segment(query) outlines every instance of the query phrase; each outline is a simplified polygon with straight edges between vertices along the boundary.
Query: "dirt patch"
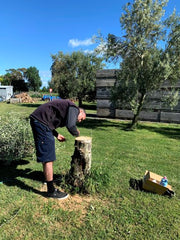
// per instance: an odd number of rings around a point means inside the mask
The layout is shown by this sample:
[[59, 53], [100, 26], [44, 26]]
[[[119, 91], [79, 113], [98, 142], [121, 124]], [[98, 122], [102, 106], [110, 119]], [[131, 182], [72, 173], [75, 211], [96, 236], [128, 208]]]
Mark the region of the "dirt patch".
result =
[[[44, 199], [45, 202], [52, 201], [56, 202], [55, 203], [54, 207], [57, 208], [62, 208], [63, 210], [71, 212], [71, 211], [80, 212], [80, 214], [82, 218], [86, 215], [88, 210], [91, 206], [91, 202], [95, 199], [91, 196], [89, 195], [82, 195], [76, 194], [74, 195], [69, 195], [67, 199], [61, 200], [45, 198]], [[40, 190], [41, 192], [45, 192], [47, 191], [47, 187], [44, 183]]]
[[85, 216], [90, 205], [92, 200], [92, 197], [88, 196], [81, 196], [77, 194], [75, 195], [68, 195], [70, 196], [66, 199], [61, 201], [58, 201], [58, 206], [62, 208], [63, 210], [70, 211], [75, 211], [79, 212], [80, 211], [82, 216]]

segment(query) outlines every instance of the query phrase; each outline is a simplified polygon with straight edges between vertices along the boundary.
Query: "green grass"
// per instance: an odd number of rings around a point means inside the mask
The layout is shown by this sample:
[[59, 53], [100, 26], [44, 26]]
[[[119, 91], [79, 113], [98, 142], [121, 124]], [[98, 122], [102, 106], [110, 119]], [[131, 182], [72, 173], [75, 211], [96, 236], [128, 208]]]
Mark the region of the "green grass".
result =
[[[62, 201], [51, 200], [44, 197], [45, 185], [43, 185], [43, 177], [41, 164], [36, 163], [34, 154], [14, 165], [0, 168], [0, 181], [5, 181], [0, 186], [1, 197], [0, 200], [0, 239], [5, 240], [31, 240], [43, 240], [47, 239], [52, 240], [62, 239], [83, 240], [90, 239], [94, 240], [103, 239], [146, 239], [167, 239], [180, 239], [180, 230], [179, 232], [180, 220], [179, 212], [180, 206], [180, 170], [179, 162], [180, 156], [180, 130], [179, 125], [174, 124], [152, 123], [141, 123], [136, 131], [125, 131], [128, 122], [115, 120], [102, 120], [87, 118], [87, 120], [78, 125], [81, 135], [92, 136], [92, 174], [91, 179], [94, 190], [90, 195], [72, 195], [69, 199]], [[141, 191], [137, 191], [130, 188], [129, 183], [130, 178], [141, 179], [147, 169], [162, 176], [166, 175], [176, 194], [175, 197], [171, 198]], [[71, 157], [74, 150], [74, 139], [65, 128], [57, 130], [67, 138], [67, 141], [63, 143], [56, 142], [56, 146], [57, 160], [54, 164], [54, 169], [55, 179], [67, 173], [70, 168]], [[35, 104], [25, 104], [17, 105], [0, 103], [0, 115], [6, 112], [18, 112], [26, 117], [39, 105]], [[83, 104], [88, 113], [95, 113], [95, 108], [90, 104]], [[57, 185], [67, 187], [56, 181]]]

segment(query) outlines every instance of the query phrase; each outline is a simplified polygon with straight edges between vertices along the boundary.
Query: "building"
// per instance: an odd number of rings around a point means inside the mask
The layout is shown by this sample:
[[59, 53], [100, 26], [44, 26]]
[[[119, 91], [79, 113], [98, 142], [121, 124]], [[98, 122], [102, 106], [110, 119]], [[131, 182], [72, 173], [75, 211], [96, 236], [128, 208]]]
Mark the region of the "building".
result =
[[13, 86], [1, 86], [0, 84], [0, 101], [6, 101], [12, 97], [13, 93]]

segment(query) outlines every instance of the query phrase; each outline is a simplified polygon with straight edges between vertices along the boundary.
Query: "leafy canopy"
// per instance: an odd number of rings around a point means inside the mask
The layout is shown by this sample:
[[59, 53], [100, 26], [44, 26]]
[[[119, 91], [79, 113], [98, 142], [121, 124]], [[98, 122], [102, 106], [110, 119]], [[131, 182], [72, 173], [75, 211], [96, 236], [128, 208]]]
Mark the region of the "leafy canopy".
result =
[[40, 78], [38, 69], [35, 67], [29, 67], [25, 73], [25, 76], [28, 82], [29, 89], [32, 89], [34, 91], [39, 91], [40, 87], [42, 86], [42, 82]]
[[179, 42], [180, 36], [180, 18], [174, 13], [164, 21], [162, 20], [168, 0], [164, 0], [160, 1], [156, 0], [136, 0], [132, 3], [127, 3], [123, 9], [124, 11], [121, 16], [120, 21], [123, 32], [123, 35], [119, 37], [109, 34], [107, 39], [105, 52], [106, 58], [115, 61], [120, 60], [120, 69], [118, 73], [117, 80], [112, 92], [112, 100], [116, 106], [118, 105], [122, 107], [126, 103], [134, 111], [134, 118], [132, 124], [132, 128], [136, 125], [139, 115], [148, 94], [159, 89], [165, 81], [169, 80], [173, 86], [180, 78], [180, 46]]
[[51, 85], [55, 90], [58, 89], [59, 95], [63, 98], [71, 98], [76, 97], [79, 101], [79, 105], [83, 104], [82, 103], [82, 99], [86, 96], [94, 100], [95, 98], [95, 93], [96, 71], [102, 68], [102, 58], [98, 58], [95, 54], [86, 54], [80, 51], [70, 54], [64, 54], [60, 52], [56, 55], [52, 55], [53, 63], [51, 67], [52, 74], [52, 78]]
[[26, 71], [26, 68], [19, 68], [17, 69], [10, 69], [6, 70], [7, 73], [3, 76], [2, 77], [2, 84], [5, 85], [11, 85], [13, 86], [13, 90], [16, 91], [26, 91], [28, 90], [27, 85], [24, 78], [24, 75]]

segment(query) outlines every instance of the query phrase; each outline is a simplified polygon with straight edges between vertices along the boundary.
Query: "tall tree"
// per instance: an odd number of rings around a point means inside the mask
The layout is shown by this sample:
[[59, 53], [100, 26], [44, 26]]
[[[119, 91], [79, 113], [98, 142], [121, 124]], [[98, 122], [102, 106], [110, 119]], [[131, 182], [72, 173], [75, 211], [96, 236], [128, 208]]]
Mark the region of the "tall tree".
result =
[[79, 106], [82, 106], [82, 101], [85, 96], [89, 96], [90, 97], [95, 96], [95, 91], [96, 71], [102, 68], [103, 64], [102, 63], [102, 59], [93, 54], [86, 54], [80, 51], [77, 52], [73, 52], [70, 56], [69, 54], [64, 54], [60, 51], [58, 55], [52, 55], [53, 63], [51, 68], [52, 72], [52, 83], [56, 89], [57, 88], [59, 93], [62, 98], [66, 98], [77, 97], [79, 101]]
[[11, 85], [13, 86], [13, 90], [16, 91], [28, 91], [27, 85], [24, 78], [24, 75], [26, 71], [26, 68], [20, 68], [18, 69], [9, 69], [5, 71], [7, 72], [3, 77], [3, 83], [7, 85]]
[[6, 74], [1, 76], [2, 78], [1, 84], [4, 85], [11, 85], [12, 80], [11, 79], [11, 74], [10, 73], [6, 73]]
[[32, 89], [34, 91], [39, 91], [40, 88], [42, 84], [42, 82], [39, 75], [39, 72], [36, 67], [30, 67], [26, 70], [25, 75], [25, 76], [28, 82], [29, 89]]
[[97, 70], [102, 68], [103, 66], [102, 62], [102, 58], [98, 57], [94, 54], [85, 54], [82, 52], [73, 52], [72, 54], [72, 58], [75, 63], [75, 83], [76, 95], [79, 101], [79, 106], [83, 105], [82, 104], [82, 101], [85, 96], [90, 100], [94, 100], [96, 95], [95, 87], [96, 79], [96, 74]]
[[72, 83], [75, 81], [74, 67], [75, 63], [73, 61], [70, 54], [63, 54], [63, 52], [58, 52], [58, 54], [54, 55], [52, 55], [52, 58], [53, 62], [51, 68], [52, 74], [52, 78], [50, 83], [49, 84], [53, 89], [59, 93], [60, 97], [65, 98], [71, 98], [75, 96], [74, 86], [76, 85]]
[[165, 20], [165, 24], [169, 30], [169, 33], [168, 33], [165, 52], [168, 53], [170, 60], [170, 65], [172, 70], [172, 74], [169, 76], [169, 80], [172, 82], [177, 81], [175, 80], [180, 79], [180, 17], [176, 15], [176, 11], [174, 10], [173, 14], [168, 18]]
[[[168, 2], [168, 0], [134, 0], [134, 3], [127, 3], [123, 9], [124, 11], [121, 16], [120, 21], [123, 32], [123, 36], [119, 37], [111, 34], [108, 34], [106, 54], [107, 58], [114, 60], [121, 59], [120, 68], [116, 84], [113, 89], [112, 94], [112, 101], [117, 105], [122, 105], [127, 102], [133, 111], [134, 115], [131, 128], [135, 127], [138, 121], [139, 114], [148, 95], [154, 91], [159, 89], [166, 80], [171, 81], [171, 84], [175, 84], [180, 78], [179, 70], [180, 66], [179, 51], [180, 44], [176, 42], [177, 38], [179, 42], [179, 34], [180, 18], [174, 14], [164, 22], [162, 21], [165, 11], [164, 9]], [[163, 47], [162, 43], [164, 40], [166, 47]]]
[[0, 86], [3, 82], [3, 78], [4, 79], [2, 74], [1, 76], [0, 74]]

